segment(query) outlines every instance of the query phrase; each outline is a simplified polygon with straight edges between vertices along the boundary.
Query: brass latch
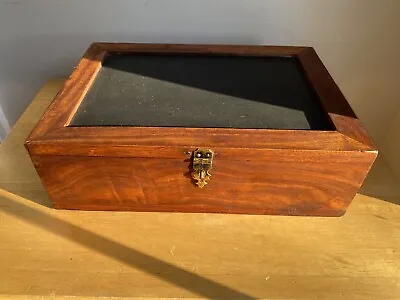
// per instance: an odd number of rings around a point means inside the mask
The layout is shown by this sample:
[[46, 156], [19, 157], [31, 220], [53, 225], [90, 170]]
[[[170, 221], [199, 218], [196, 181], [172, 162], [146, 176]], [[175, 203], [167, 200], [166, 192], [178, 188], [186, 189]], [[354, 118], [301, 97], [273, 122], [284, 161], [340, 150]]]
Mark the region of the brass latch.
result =
[[211, 174], [209, 173], [212, 167], [212, 162], [214, 154], [212, 150], [206, 149], [208, 150], [202, 149], [197, 149], [193, 154], [193, 167], [192, 178], [196, 180], [197, 182], [196, 181], [197, 186], [201, 188], [205, 186], [205, 185], [209, 183], [206, 181], [210, 180]]

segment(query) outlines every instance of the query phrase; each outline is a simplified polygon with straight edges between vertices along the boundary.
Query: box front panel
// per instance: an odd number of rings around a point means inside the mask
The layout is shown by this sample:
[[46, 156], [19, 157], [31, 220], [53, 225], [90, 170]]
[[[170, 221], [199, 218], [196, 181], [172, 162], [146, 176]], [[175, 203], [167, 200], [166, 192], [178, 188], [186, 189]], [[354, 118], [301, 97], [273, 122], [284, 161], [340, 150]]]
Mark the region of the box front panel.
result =
[[375, 153], [362, 152], [354, 153], [349, 152], [291, 151], [282, 151], [276, 150], [261, 161], [231, 160], [219, 160], [217, 155], [214, 160], [209, 184], [202, 188], [197, 187], [191, 175], [190, 159], [123, 158], [101, 157], [47, 156], [33, 156], [32, 160], [56, 208], [96, 210], [164, 211], [183, 212], [204, 212], [323, 216], [340, 216], [345, 212], [375, 158]]

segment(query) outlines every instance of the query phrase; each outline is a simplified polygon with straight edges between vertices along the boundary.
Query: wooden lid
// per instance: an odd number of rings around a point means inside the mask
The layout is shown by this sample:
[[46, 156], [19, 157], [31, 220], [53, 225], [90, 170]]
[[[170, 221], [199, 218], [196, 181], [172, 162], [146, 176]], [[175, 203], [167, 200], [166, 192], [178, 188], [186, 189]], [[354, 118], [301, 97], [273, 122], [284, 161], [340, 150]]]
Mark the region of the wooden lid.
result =
[[140, 157], [162, 157], [181, 158], [197, 148], [212, 148], [216, 154], [229, 154], [241, 149], [248, 159], [259, 156], [260, 151], [279, 149], [343, 151], [376, 151], [373, 143], [312, 48], [302, 47], [234, 46], [135, 44], [109, 44], [99, 43], [90, 47], [41, 120], [26, 141], [26, 146], [31, 155], [66, 155]]

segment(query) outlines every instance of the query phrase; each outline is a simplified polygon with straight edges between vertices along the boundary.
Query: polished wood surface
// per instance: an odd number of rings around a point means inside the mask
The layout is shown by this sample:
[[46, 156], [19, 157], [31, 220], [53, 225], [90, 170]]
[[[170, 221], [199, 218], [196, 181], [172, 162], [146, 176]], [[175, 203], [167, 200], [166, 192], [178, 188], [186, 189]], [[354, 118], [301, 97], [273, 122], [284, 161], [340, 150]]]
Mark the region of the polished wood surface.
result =
[[[292, 215], [325, 216], [339, 216], [343, 215], [360, 186], [375, 157], [374, 153], [305, 151], [298, 153], [288, 150], [275, 150], [263, 155], [264, 161], [259, 161], [256, 157], [249, 161], [214, 159], [211, 180], [205, 188], [198, 188], [191, 177], [190, 159], [149, 158], [101, 157], [64, 156], [32, 156], [32, 160], [56, 208], [99, 210], [164, 211], [187, 212], [205, 212]], [[242, 152], [238, 149], [232, 156], [241, 156]]]
[[[25, 143], [42, 180], [57, 208], [86, 209], [118, 209], [166, 211], [209, 212], [325, 216], [338, 216], [343, 214], [360, 186], [377, 155], [377, 149], [313, 49], [306, 47], [230, 46], [194, 45], [170, 45], [94, 43], [87, 51]], [[101, 62], [110, 52], [207, 53], [214, 55], [286, 56], [291, 55], [298, 58], [312, 87], [318, 95], [321, 103], [335, 130], [330, 131], [208, 128], [106, 127], [71, 127], [67, 126], [101, 67]], [[212, 149], [215, 153], [216, 166], [212, 184], [203, 191], [195, 190], [187, 178], [188, 152], [193, 152], [197, 148]], [[81, 158], [81, 156], [114, 157], [120, 158]], [[106, 185], [111, 191], [104, 193]], [[121, 157], [133, 157], [128, 160]]]
[[[91, 155], [90, 147], [140, 147], [150, 153], [157, 153], [160, 158], [180, 150], [183, 147], [191, 148], [196, 147], [213, 147], [222, 149], [229, 148], [318, 150], [337, 151], [377, 151], [372, 142], [313, 49], [305, 47], [247, 46], [219, 45], [189, 45], [94, 43], [87, 51], [46, 112], [27, 139], [26, 146], [32, 155], [45, 155], [56, 150], [62, 155], [77, 151], [85, 151]], [[321, 104], [329, 114], [328, 115], [336, 129], [335, 131], [312, 131], [290, 130], [206, 128], [171, 128], [125, 127], [67, 127], [69, 123], [100, 68], [102, 61], [108, 52], [201, 53], [206, 53], [211, 55], [290, 56], [298, 57], [306, 72], [309, 82], [319, 94]], [[85, 148], [82, 150], [74, 150], [70, 148]], [[341, 116], [333, 117], [341, 112]], [[335, 92], [332, 97], [331, 92]]]
[[368, 146], [371, 150], [376, 148], [374, 143], [359, 119], [358, 119], [342, 93], [325, 67], [313, 48], [309, 48], [299, 53], [298, 57], [310, 82], [323, 105], [323, 107], [328, 114], [337, 131], [348, 137], [353, 139], [363, 145]]
[[5, 299], [91, 299], [98, 297], [135, 298], [139, 297], [162, 298], [170, 297], [243, 299], [248, 298], [281, 299], [400, 299], [400, 183], [381, 156], [343, 218], [320, 218], [206, 214], [107, 212], [54, 210], [23, 145], [25, 139], [59, 89], [63, 81], [57, 80], [47, 83], [0, 147], [0, 298]]

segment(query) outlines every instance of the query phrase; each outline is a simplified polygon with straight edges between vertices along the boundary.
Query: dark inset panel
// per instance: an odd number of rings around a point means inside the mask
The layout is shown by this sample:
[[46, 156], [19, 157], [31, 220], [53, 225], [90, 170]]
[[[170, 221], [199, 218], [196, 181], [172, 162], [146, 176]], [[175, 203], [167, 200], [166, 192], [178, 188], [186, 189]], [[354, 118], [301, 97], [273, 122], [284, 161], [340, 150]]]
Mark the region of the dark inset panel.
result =
[[104, 60], [103, 66], [77, 111], [69, 126], [133, 126], [190, 127], [249, 128], [329, 130], [331, 126], [316, 97], [305, 78], [300, 65], [296, 58], [286, 57], [254, 57], [187, 55], [112, 54]]

